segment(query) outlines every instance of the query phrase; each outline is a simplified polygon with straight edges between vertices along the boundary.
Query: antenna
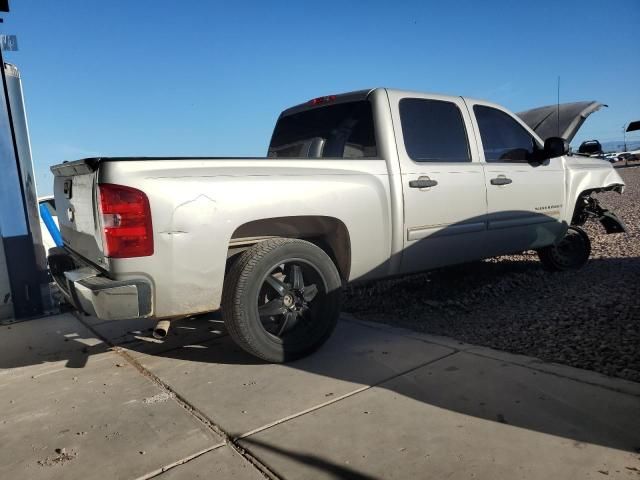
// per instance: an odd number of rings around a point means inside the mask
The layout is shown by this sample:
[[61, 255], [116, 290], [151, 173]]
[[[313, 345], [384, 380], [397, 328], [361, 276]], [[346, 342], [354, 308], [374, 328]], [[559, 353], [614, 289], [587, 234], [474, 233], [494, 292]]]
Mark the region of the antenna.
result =
[[560, 134], [560, 76], [558, 76], [557, 79], [557, 135], [559, 138]]

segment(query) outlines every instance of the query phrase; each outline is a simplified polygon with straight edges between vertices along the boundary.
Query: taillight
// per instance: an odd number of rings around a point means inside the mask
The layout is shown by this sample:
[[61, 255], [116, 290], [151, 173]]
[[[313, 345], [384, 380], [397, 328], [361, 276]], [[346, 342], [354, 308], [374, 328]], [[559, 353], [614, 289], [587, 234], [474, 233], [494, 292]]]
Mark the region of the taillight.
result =
[[113, 258], [126, 258], [148, 256], [153, 254], [154, 250], [151, 214], [148, 198], [142, 191], [129, 187], [112, 184], [99, 184], [99, 203], [103, 232], [103, 243], [105, 256]]

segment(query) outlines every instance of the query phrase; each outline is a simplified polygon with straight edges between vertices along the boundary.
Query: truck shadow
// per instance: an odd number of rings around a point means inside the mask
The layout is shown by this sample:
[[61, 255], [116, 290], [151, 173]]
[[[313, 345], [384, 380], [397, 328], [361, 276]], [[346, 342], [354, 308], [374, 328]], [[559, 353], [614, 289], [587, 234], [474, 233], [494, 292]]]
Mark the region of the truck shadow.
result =
[[[231, 398], [250, 412], [252, 405], [244, 407], [247, 386], [257, 382], [266, 403], [297, 402], [290, 389], [297, 383], [317, 392], [317, 404], [344, 393], [344, 381], [352, 390], [369, 386], [387, 390], [426, 405], [476, 418], [569, 439], [579, 448], [586, 443], [634, 452], [640, 448], [640, 389], [635, 389], [636, 395], [612, 392], [605, 384], [608, 377], [602, 376], [603, 386], [591, 385], [545, 372], [544, 361], [530, 360], [488, 349], [477, 349], [456, 340], [422, 335], [413, 331], [357, 320], [347, 316], [340, 323], [332, 338], [319, 351], [307, 358], [282, 365], [272, 365], [261, 362], [243, 351], [227, 336], [184, 345], [143, 357], [141, 362], [161, 377], [166, 373], [168, 382], [187, 397], [194, 387], [182, 381], [186, 372], [202, 381], [209, 378], [223, 380], [229, 396], [217, 392], [221, 384], [211, 390], [211, 396], [223, 396], [219, 403], [212, 399], [212, 420], [225, 426], [226, 415], [234, 416], [225, 407]], [[540, 272], [541, 267], [538, 261], [518, 260], [474, 267], [488, 271], [467, 281], [482, 289], [502, 275]], [[640, 271], [640, 258], [596, 260], [583, 272], [571, 272], [572, 280], [578, 283], [589, 280], [599, 271], [618, 271], [622, 262], [629, 271]], [[464, 281], [464, 268], [436, 274], [453, 284]], [[589, 334], [600, 335], [600, 330], [582, 332], [586, 343]], [[242, 429], [229, 428], [231, 436], [244, 434]], [[307, 374], [311, 374], [317, 385], [307, 386]], [[385, 323], [396, 324], [393, 315], [387, 315]], [[264, 382], [272, 382], [283, 389], [265, 387]], [[531, 333], [522, 328], [522, 339], [528, 339]], [[444, 321], [456, 322], [456, 314], [447, 317]], [[299, 460], [304, 461], [305, 455], [290, 451], [294, 457], [302, 455]], [[400, 305], [407, 299], [400, 297], [396, 301]], [[305, 403], [298, 411], [311, 407]], [[250, 446], [253, 438], [244, 439]]]
[[[43, 319], [1, 328], [24, 332], [11, 338], [1, 335], [0, 368], [9, 369], [63, 360], [68, 368], [83, 368], [90, 356], [108, 351], [111, 345], [127, 350], [136, 361], [166, 382], [184, 398], [190, 399], [193, 390], [216, 378], [216, 384], [211, 386], [210, 418], [232, 436], [244, 434], [250, 428], [225, 423], [252, 396], [246, 394], [248, 383], [267, 382], [261, 391], [267, 406], [292, 403], [293, 414], [351, 391], [365, 387], [384, 389], [433, 407], [480, 419], [569, 439], [579, 445], [589, 443], [632, 452], [640, 448], [640, 399], [630, 394], [617, 394], [623, 400], [625, 411], [635, 411], [635, 416], [621, 417], [611, 391], [605, 388], [560, 378], [492, 353], [472, 351], [460, 342], [438, 340], [408, 331], [343, 319], [332, 338], [316, 353], [304, 359], [282, 365], [267, 364], [244, 352], [228, 336], [218, 312], [172, 323], [169, 337], [160, 343], [151, 339], [152, 323], [147, 320], [102, 322], [92, 317], [79, 317], [82, 325], [62, 319], [51, 321]], [[451, 267], [407, 278], [386, 280], [348, 288], [346, 307], [351, 312], [395, 325], [415, 327], [416, 321], [437, 314], [437, 322], [451, 322], [474, 313], [474, 305], [491, 292], [497, 303], [503, 295], [521, 292], [524, 301], [531, 302], [531, 322], [548, 312], [536, 311], [535, 299], [541, 284], [568, 283], [592, 288], [594, 301], [609, 302], [606, 295], [596, 294], [607, 286], [603, 280], [623, 274], [622, 282], [639, 282], [640, 258], [593, 259], [585, 269], [548, 277], [536, 259], [524, 254], [516, 260], [479, 262]], [[294, 391], [297, 380], [309, 388], [304, 402], [298, 405]], [[496, 284], [506, 277], [520, 279], [512, 290], [496, 290]], [[460, 305], [456, 293], [462, 289], [475, 291], [476, 295]], [[310, 460], [304, 455], [280, 449], [302, 463]], [[541, 279], [527, 292], [529, 278]], [[407, 309], [407, 301], [414, 306], [419, 301], [424, 308]], [[522, 339], [530, 338], [530, 332], [522, 329]], [[597, 335], [600, 331], [585, 331], [583, 335]], [[332, 466], [317, 466], [335, 472]]]
[[[495, 353], [471, 352], [460, 342], [421, 337], [419, 333], [345, 318], [327, 344], [310, 357], [283, 365], [266, 364], [241, 350], [226, 333], [220, 315], [216, 313], [175, 322], [168, 338], [161, 342], [152, 341], [150, 324], [139, 321], [100, 322], [90, 316], [81, 319], [95, 333], [122, 348], [188, 399], [195, 384], [217, 379], [212, 391], [223, 388], [228, 390], [234, 404], [240, 409], [244, 401], [242, 384], [272, 380], [275, 385], [289, 386], [309, 374], [327, 381], [318, 380], [317, 403], [330, 400], [334, 382], [352, 389], [374, 386], [421, 402], [426, 405], [490, 421], [570, 439], [578, 445], [589, 443], [634, 452], [640, 447], [640, 415], [622, 419], [615, 411], [619, 406], [611, 402], [607, 388], [596, 387], [546, 374], [534, 363], [525, 367]], [[485, 288], [506, 275], [545, 275], [538, 261], [521, 260], [472, 264], [434, 272], [430, 282], [442, 282], [446, 288], [465, 282], [465, 288]], [[2, 368], [18, 367], [22, 364], [67, 359], [67, 368], [81, 368], [90, 356], [107, 350], [104, 343], [86, 346], [88, 333], [74, 335], [56, 326], [63, 336], [71, 339], [63, 345], [85, 342], [82, 352], [58, 352], [56, 356], [24, 357], [13, 363], [1, 362]], [[570, 274], [572, 281], [578, 284], [589, 282], [600, 272], [618, 272], [622, 263], [629, 272], [640, 272], [640, 258], [592, 260], [585, 269]], [[212, 399], [212, 421], [225, 427], [229, 397], [219, 405]], [[268, 403], [296, 401], [287, 390], [261, 391]], [[398, 324], [391, 313], [406, 301], [406, 297], [391, 295], [395, 300], [386, 306], [381, 319], [391, 324]], [[637, 397], [623, 394], [626, 407], [636, 404], [636, 411], [640, 414], [640, 402]], [[398, 279], [378, 288], [406, 288], [402, 279]], [[447, 306], [447, 297], [441, 298], [439, 290], [431, 292], [426, 285], [428, 298], [439, 298]], [[442, 321], [455, 322], [458, 317], [454, 313]], [[230, 435], [241, 435], [243, 431], [230, 428]], [[523, 340], [531, 335], [522, 329]], [[303, 410], [311, 405], [303, 404], [298, 409]], [[587, 342], [589, 332], [582, 332]], [[406, 280], [414, 285], [416, 278]], [[47, 344], [51, 345], [52, 337], [48, 336]], [[552, 273], [549, 282], [556, 281]]]

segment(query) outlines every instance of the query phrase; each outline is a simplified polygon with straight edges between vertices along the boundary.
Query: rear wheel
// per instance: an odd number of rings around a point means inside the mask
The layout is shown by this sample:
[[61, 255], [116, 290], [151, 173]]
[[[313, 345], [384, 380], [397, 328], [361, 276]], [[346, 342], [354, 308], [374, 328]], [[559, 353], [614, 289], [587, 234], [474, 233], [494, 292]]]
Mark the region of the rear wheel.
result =
[[225, 280], [222, 304], [223, 318], [231, 336], [244, 350], [264, 360], [280, 363], [305, 356], [317, 349], [328, 339], [335, 327], [340, 312], [341, 280], [334, 263], [325, 252], [313, 244], [302, 240], [278, 238], [261, 242], [242, 253], [229, 272]]
[[585, 231], [578, 227], [570, 226], [565, 236], [558, 244], [545, 247], [541, 249], [537, 252], [540, 259], [546, 269], [552, 271], [562, 271], [576, 269], [580, 268], [586, 264], [589, 258], [591, 251], [591, 244], [588, 236]]

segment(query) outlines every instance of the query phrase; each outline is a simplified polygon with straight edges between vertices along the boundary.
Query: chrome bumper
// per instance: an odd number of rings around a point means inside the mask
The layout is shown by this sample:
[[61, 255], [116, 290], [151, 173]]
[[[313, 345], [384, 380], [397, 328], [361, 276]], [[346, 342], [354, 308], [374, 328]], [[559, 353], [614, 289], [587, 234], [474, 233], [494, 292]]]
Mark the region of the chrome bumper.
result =
[[151, 285], [143, 280], [133, 280], [117, 281], [105, 277], [97, 270], [90, 266], [78, 266], [73, 260], [71, 256], [62, 249], [52, 249], [48, 258], [52, 275], [56, 283], [67, 299], [76, 309], [104, 320], [116, 320], [148, 317], [152, 316], [152, 292]]

